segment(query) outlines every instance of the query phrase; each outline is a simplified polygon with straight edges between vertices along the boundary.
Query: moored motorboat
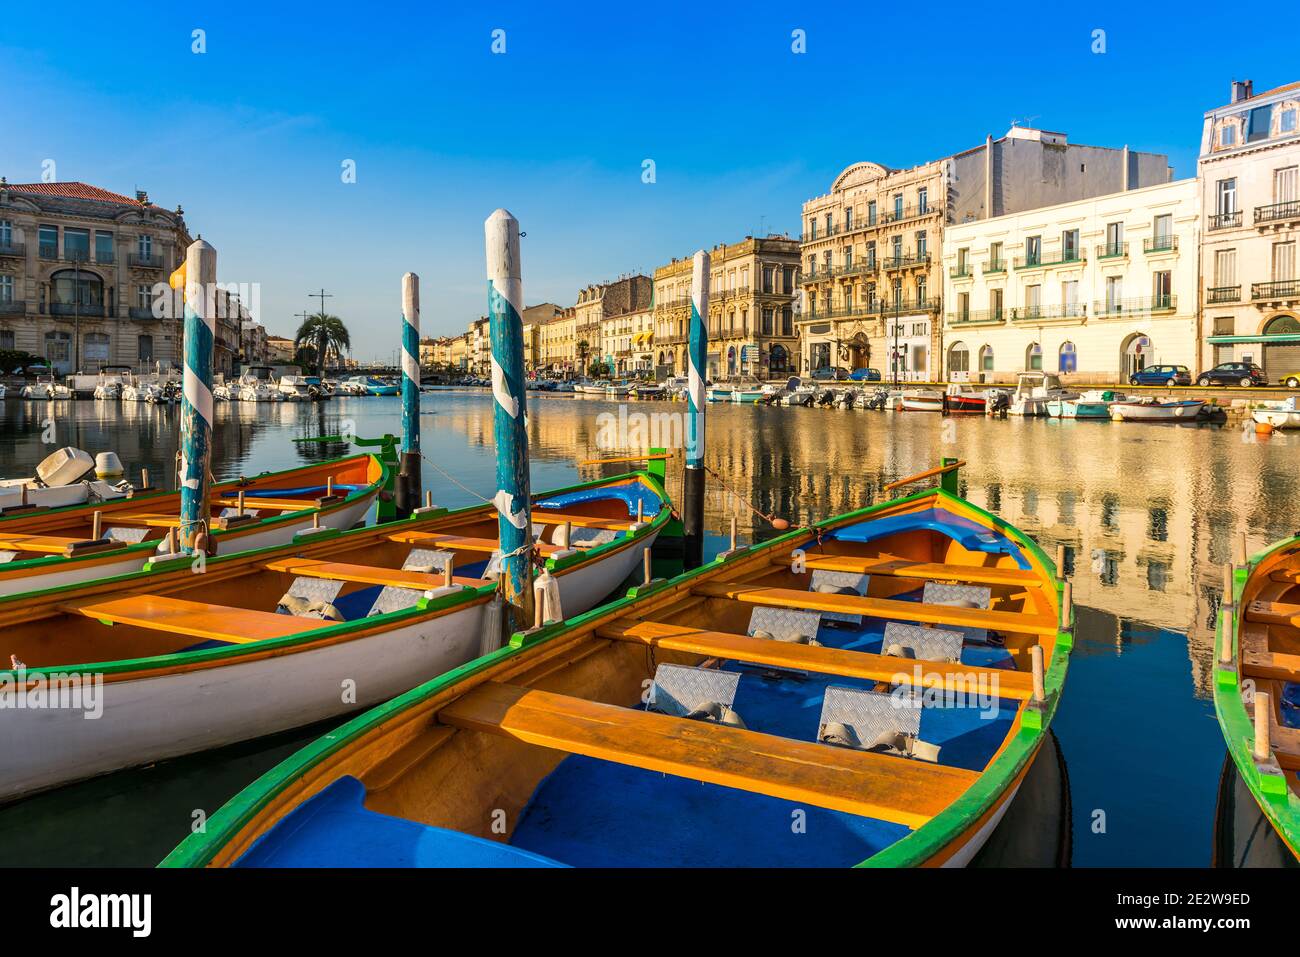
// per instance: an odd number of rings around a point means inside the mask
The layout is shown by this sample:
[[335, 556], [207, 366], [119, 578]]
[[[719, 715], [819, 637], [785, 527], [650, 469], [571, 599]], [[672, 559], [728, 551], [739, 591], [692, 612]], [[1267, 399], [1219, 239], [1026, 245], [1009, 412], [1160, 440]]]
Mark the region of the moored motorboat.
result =
[[1257, 423], [1269, 425], [1276, 429], [1293, 429], [1300, 428], [1300, 400], [1294, 395], [1278, 402], [1268, 402], [1253, 408], [1251, 412], [1252, 418]]
[[117, 400], [121, 398], [123, 387], [133, 379], [132, 369], [128, 366], [103, 366], [98, 374], [97, 382], [91, 396], [96, 399]]
[[38, 375], [33, 382], [24, 386], [19, 394], [25, 399], [42, 400], [60, 400], [72, 398], [72, 390], [66, 385], [59, 382], [51, 375]]
[[982, 413], [986, 412], [987, 402], [985, 394], [977, 391], [966, 383], [951, 383], [947, 388], [944, 396], [946, 409], [951, 413]]
[[945, 489], [919, 492], [745, 548], [671, 581], [647, 583], [612, 606], [538, 631], [365, 714], [286, 760], [218, 811], [164, 861], [164, 866], [726, 866], [965, 865], [999, 823], [1045, 738], [1063, 686], [1072, 642], [1072, 617], [1051, 561], [1025, 535]]
[[[1300, 536], [1278, 542], [1256, 556], [1247, 557], [1243, 542], [1233, 563], [1224, 567], [1224, 594], [1215, 635], [1214, 700], [1216, 717], [1241, 783], [1254, 799], [1264, 820], [1254, 819], [1255, 827], [1267, 826], [1277, 834], [1295, 862], [1300, 858], [1300, 660], [1296, 635], [1300, 620]], [[1244, 850], [1236, 856], [1244, 864], [1250, 857]]]
[[1062, 389], [1058, 375], [1036, 371], [1021, 372], [1018, 376], [1016, 388], [1010, 393], [1010, 402], [1007, 412], [1012, 415], [1031, 417], [1048, 416], [1048, 401], [1068, 395], [1067, 390]]
[[1079, 394], [1062, 396], [1049, 399], [1047, 405], [1048, 415], [1057, 418], [1100, 419], [1107, 420], [1111, 417], [1111, 406], [1117, 401], [1123, 401], [1126, 397], [1108, 390], [1090, 390]]
[[928, 389], [904, 389], [901, 395], [901, 407], [902, 411], [923, 412], [939, 412], [943, 411], [944, 395], [936, 390]]
[[608, 387], [611, 383], [607, 380], [601, 380], [593, 381], [585, 381], [578, 383], [575, 387], [575, 392], [580, 394], [604, 396]]
[[[14, 667], [0, 671], [0, 801], [87, 777], [297, 727], [385, 700], [501, 644], [485, 629], [496, 588], [497, 512], [490, 504], [454, 511], [431, 509], [404, 521], [350, 531], [311, 529], [275, 548], [207, 559], [202, 574], [194, 574], [190, 555], [157, 558], [149, 571], [78, 587], [0, 599], [0, 648]], [[602, 600], [642, 564], [642, 555], [671, 517], [658, 482], [633, 474], [539, 495], [532, 517], [544, 536], [536, 549], [558, 591], [560, 608], [578, 614]], [[78, 707], [46, 709], [12, 700], [45, 682], [52, 690], [58, 681], [82, 681], [103, 691], [92, 700], [95, 721]]]
[[1164, 400], [1154, 397], [1139, 398], [1113, 402], [1110, 407], [1110, 417], [1116, 421], [1179, 422], [1195, 422], [1206, 403], [1202, 400]]
[[730, 386], [726, 385], [715, 385], [708, 388], [706, 394], [706, 401], [711, 402], [732, 402], [732, 390]]
[[[98, 480], [57, 487], [79, 497], [70, 500], [42, 499], [39, 492], [27, 492], [28, 507], [6, 508], [0, 516], [0, 596], [85, 582], [137, 571], [165, 547], [180, 524], [180, 493], [139, 489]], [[367, 454], [213, 485], [209, 521], [210, 547], [220, 554], [283, 544], [316, 525], [347, 529], [364, 520], [389, 476], [381, 461]], [[20, 489], [0, 488], [6, 500], [18, 505]], [[77, 459], [84, 475], [86, 460]]]

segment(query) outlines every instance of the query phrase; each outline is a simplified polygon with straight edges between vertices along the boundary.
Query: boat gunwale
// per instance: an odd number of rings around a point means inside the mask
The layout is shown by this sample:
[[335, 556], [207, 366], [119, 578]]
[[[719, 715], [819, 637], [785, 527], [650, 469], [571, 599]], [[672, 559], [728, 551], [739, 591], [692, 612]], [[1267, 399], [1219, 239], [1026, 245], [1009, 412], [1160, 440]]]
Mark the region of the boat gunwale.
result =
[[[161, 677], [171, 673], [243, 663], [312, 649], [367, 637], [394, 624], [432, 620], [467, 606], [488, 602], [498, 586], [490, 583], [420, 602], [409, 608], [346, 622], [328, 622], [313, 630], [242, 644], [103, 662], [77, 663], [24, 668], [26, 681], [54, 675], [92, 674], [103, 677], [104, 683]], [[142, 570], [90, 582], [72, 583], [0, 598], [0, 617], [6, 602], [38, 599], [47, 605], [48, 616], [57, 615], [66, 593], [73, 590], [118, 592], [123, 585], [165, 586], [186, 581], [193, 576], [189, 555], [174, 568], [156, 571]], [[655, 518], [620, 539], [587, 549], [561, 562], [549, 559], [546, 567], [558, 576], [587, 567], [594, 561], [633, 546], [649, 535], [657, 534], [672, 517], [669, 508], [662, 506]], [[327, 537], [332, 546], [353, 537], [384, 536], [417, 526], [496, 510], [490, 502], [411, 516], [405, 520], [337, 532]], [[296, 541], [207, 559], [206, 567], [235, 576], [276, 557], [298, 551], [314, 542]], [[546, 497], [648, 477], [646, 473], [630, 473], [545, 491]], [[14, 669], [0, 667], [0, 685], [16, 686], [18, 682]], [[653, 482], [645, 482], [660, 496], [661, 505], [668, 506], [666, 491]]]
[[[659, 608], [690, 594], [692, 585], [729, 565], [755, 558], [770, 563], [769, 552], [807, 538], [810, 533], [853, 523], [893, 507], [905, 513], [926, 500], [964, 509], [1024, 550], [1040, 564], [1044, 590], [1056, 589], [1058, 615], [1063, 584], [1051, 559], [1028, 535], [988, 512], [936, 486], [846, 513], [831, 521], [794, 529], [769, 541], [744, 547], [743, 554], [725, 555], [647, 591], [633, 587], [625, 597], [527, 636], [516, 634], [509, 644], [490, 654], [465, 663], [359, 715], [297, 751], [245, 787], [209, 817], [205, 833], [189, 835], [160, 862], [159, 868], [232, 865], [284, 816], [331, 782], [330, 771], [347, 758], [350, 747], [365, 738], [428, 719], [448, 702], [504, 672], [513, 658], [526, 668], [530, 653], [558, 653], [570, 645], [593, 638], [598, 627], [625, 615], [628, 607], [645, 598]], [[1044, 678], [1047, 699], [1042, 705], [1037, 728], [1022, 724], [1027, 705], [1022, 702], [1001, 746], [965, 792], [927, 822], [887, 848], [854, 866], [914, 866], [939, 863], [960, 849], [958, 838], [981, 827], [1010, 796], [1009, 791], [1023, 776], [1046, 736], [1061, 695], [1073, 642], [1073, 621], [1060, 622]], [[301, 780], [305, 787], [288, 790]]]
[[[1300, 798], [1288, 782], [1284, 800], [1273, 799], [1263, 793], [1259, 772], [1253, 756], [1254, 721], [1247, 711], [1241, 693], [1241, 643], [1244, 614], [1233, 613], [1232, 652], [1234, 661], [1229, 666], [1218, 660], [1223, 638], [1223, 613], [1216, 614], [1214, 637], [1215, 656], [1213, 690], [1215, 713], [1227, 751], [1244, 783], [1264, 815], [1293, 855], [1300, 859]], [[1233, 607], [1239, 613], [1252, 576], [1266, 572], [1272, 574], [1287, 556], [1299, 558], [1300, 536], [1293, 536], [1274, 543], [1247, 559], [1244, 568], [1233, 568]], [[1283, 776], [1296, 773], [1283, 770]]]
[[[366, 497], [374, 497], [384, 488], [389, 476], [388, 466], [378, 456], [371, 453], [361, 453], [328, 462], [311, 464], [280, 471], [267, 471], [253, 477], [249, 481], [272, 476], [283, 477], [367, 458], [379, 466], [379, 476], [335, 502], [298, 510], [288, 510], [228, 529], [210, 529], [214, 542], [229, 542], [274, 527], [277, 523], [296, 520], [317, 512], [323, 517], [348, 507]], [[115, 549], [68, 556], [56, 553], [0, 564], [0, 581], [16, 580], [28, 577], [36, 578], [48, 571], [65, 568], [86, 567], [97, 563], [108, 564], [142, 553], [156, 553], [159, 543], [156, 539], [128, 544]], [[72, 510], [104, 511], [106, 516], [125, 509], [125, 503], [148, 503], [166, 496], [178, 496], [179, 492], [159, 490], [142, 496], [133, 496], [99, 503], [82, 503], [39, 512], [39, 518], [64, 517]], [[214, 496], [219, 489], [236, 490], [243, 488], [235, 478], [212, 485]], [[33, 589], [0, 597], [0, 602], [42, 593], [45, 589]], [[13, 521], [32, 517], [31, 512], [8, 517]], [[4, 539], [3, 516], [0, 516], [0, 540]], [[88, 582], [67, 583], [72, 586], [90, 584]], [[104, 505], [120, 506], [109, 510], [102, 509]], [[255, 498], [247, 504], [255, 507]]]

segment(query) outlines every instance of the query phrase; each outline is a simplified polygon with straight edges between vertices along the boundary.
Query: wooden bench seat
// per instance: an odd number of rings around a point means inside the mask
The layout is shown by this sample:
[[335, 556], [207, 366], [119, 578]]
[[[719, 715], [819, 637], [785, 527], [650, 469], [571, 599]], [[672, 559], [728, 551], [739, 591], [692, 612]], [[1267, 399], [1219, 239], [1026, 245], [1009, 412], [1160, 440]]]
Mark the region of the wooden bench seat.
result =
[[1057, 619], [1052, 615], [967, 608], [849, 595], [822, 593], [729, 582], [703, 582], [692, 587], [693, 594], [716, 598], [724, 598], [760, 606], [806, 609], [865, 616], [882, 619], [953, 625], [994, 630], [1005, 633], [1021, 633], [1052, 637], [1057, 631]]
[[0, 534], [0, 550], [6, 550], [47, 554], [63, 554], [68, 547], [84, 541], [86, 539], [46, 535], [22, 535]]
[[[244, 507], [246, 511], [267, 509], [285, 511], [309, 510], [317, 507], [316, 499], [295, 499], [245, 496]], [[239, 501], [237, 496], [223, 496], [211, 500], [213, 505], [223, 507], [238, 507]]]
[[[263, 567], [269, 570], [314, 578], [417, 589], [426, 589], [442, 587], [445, 581], [441, 573], [429, 573], [364, 565], [299, 558], [290, 558], [266, 563]], [[488, 584], [488, 580], [468, 577], [452, 577], [455, 584], [477, 587]]]
[[[497, 540], [409, 530], [391, 534], [387, 537], [391, 541], [431, 548], [445, 548], [465, 551], [490, 553], [496, 551], [499, 547]], [[555, 546], [538, 542], [536, 546], [541, 555], [551, 555], [561, 550]]]
[[979, 777], [975, 772], [857, 751], [611, 705], [513, 685], [487, 682], [441, 709], [438, 720], [459, 728], [499, 735], [543, 747], [892, 822], [915, 828], [927, 822], [963, 793]]
[[104, 517], [104, 525], [142, 525], [148, 527], [169, 528], [180, 527], [181, 521], [178, 514], [158, 513], [111, 513]]
[[999, 698], [1030, 700], [1033, 692], [1032, 674], [1024, 672], [953, 663], [944, 663], [896, 657], [850, 650], [805, 645], [662, 623], [623, 618], [598, 628], [596, 633], [601, 637], [642, 643], [663, 649], [697, 654], [724, 659], [869, 680], [912, 684], [916, 677], [915, 668], [919, 666], [921, 681], [928, 685], [954, 691], [997, 688]]
[[1247, 607], [1246, 616], [1248, 621], [1265, 624], [1288, 625], [1294, 627], [1300, 627], [1300, 605], [1279, 603], [1264, 601], [1251, 601]]
[[119, 598], [96, 599], [59, 605], [59, 610], [109, 623], [125, 625], [235, 643], [244, 643], [312, 631], [334, 623], [325, 621], [154, 595], [132, 595]]
[[[1039, 573], [1015, 568], [952, 565], [922, 562], [889, 555], [870, 557], [846, 555], [810, 554], [802, 560], [808, 570], [827, 570], [890, 576], [927, 581], [943, 581], [993, 585], [1006, 585], [1031, 587], [1042, 583]], [[784, 556], [773, 556], [772, 564], [789, 568], [792, 560]]]

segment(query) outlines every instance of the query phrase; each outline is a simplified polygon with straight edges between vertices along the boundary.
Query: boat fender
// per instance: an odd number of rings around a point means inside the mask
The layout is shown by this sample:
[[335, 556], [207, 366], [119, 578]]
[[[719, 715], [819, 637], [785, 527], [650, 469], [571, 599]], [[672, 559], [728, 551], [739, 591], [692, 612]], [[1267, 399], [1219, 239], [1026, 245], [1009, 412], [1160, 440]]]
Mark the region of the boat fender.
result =
[[861, 593], [853, 587], [849, 586], [828, 583], [818, 584], [815, 590], [820, 593], [846, 595], [851, 595], [861, 597]]
[[534, 581], [534, 604], [542, 609], [542, 621], [545, 623], [562, 621], [564, 617], [562, 610], [559, 585], [557, 577], [550, 574], [544, 567]]
[[505, 642], [505, 624], [506, 618], [505, 603], [501, 594], [498, 590], [485, 608], [482, 620], [482, 629], [480, 637], [479, 657], [498, 651]]
[[840, 722], [828, 722], [821, 728], [818, 739], [820, 742], [836, 746], [856, 749], [860, 749], [861, 745], [859, 740], [851, 727]]
[[686, 719], [705, 721], [743, 729], [747, 727], [738, 714], [729, 706], [713, 701], [709, 701], [701, 704], [685, 715]]
[[911, 647], [895, 643], [890, 645], [882, 652], [886, 656], [890, 656], [911, 659], [916, 659], [915, 650]]
[[324, 620], [341, 622], [346, 619], [332, 603], [320, 600], [314, 600], [287, 593], [277, 602], [277, 613], [282, 613], [300, 617], [318, 617]]

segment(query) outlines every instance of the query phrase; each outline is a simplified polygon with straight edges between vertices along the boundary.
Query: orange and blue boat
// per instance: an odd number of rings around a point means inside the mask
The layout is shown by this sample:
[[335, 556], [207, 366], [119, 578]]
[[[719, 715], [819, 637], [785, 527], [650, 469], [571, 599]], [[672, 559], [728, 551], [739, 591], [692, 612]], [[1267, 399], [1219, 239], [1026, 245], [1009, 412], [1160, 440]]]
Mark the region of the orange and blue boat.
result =
[[[180, 492], [140, 488], [114, 499], [59, 507], [13, 507], [0, 514], [0, 597], [111, 578], [143, 569], [151, 560], [176, 549], [175, 532], [180, 524]], [[259, 549], [292, 542], [296, 535], [317, 525], [348, 529], [364, 521], [389, 478], [389, 468], [376, 456], [362, 454], [336, 460], [217, 483], [212, 488], [207, 529], [209, 551], [222, 554]]]
[[620, 601], [561, 623], [514, 635], [509, 646], [474, 660], [352, 720], [285, 761], [234, 798], [165, 859], [164, 866], [272, 867], [401, 866], [950, 866], [966, 864], [998, 825], [1044, 741], [1064, 684], [1074, 631], [1068, 585], [1030, 537], [956, 495], [956, 462], [895, 484], [940, 474], [942, 484], [728, 553], [673, 580], [643, 582]]
[[[188, 554], [152, 557], [141, 572], [0, 598], [0, 674], [0, 802], [95, 775], [300, 727], [385, 701], [505, 643], [497, 599], [498, 513], [491, 503], [458, 510], [422, 508], [406, 520], [349, 530], [320, 525], [301, 530], [286, 544], [199, 560]], [[660, 480], [650, 473], [633, 473], [535, 496], [533, 553], [551, 582], [544, 606], [556, 618], [588, 610], [607, 598], [644, 564], [644, 556], [671, 517]]]

